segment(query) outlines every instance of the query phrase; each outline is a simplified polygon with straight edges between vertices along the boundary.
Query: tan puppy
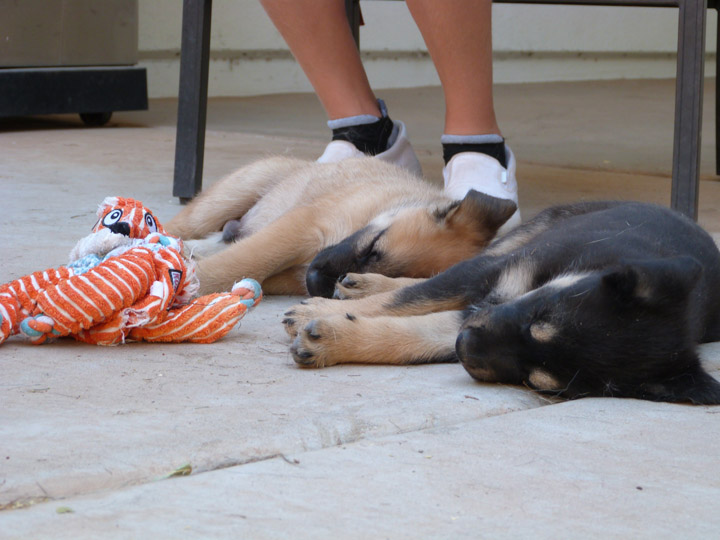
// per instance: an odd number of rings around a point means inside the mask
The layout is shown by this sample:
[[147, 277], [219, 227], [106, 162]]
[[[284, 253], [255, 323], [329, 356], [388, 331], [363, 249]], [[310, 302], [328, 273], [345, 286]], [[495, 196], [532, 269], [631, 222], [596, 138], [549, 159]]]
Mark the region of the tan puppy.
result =
[[[494, 237], [497, 230], [515, 210], [515, 204], [472, 192], [462, 201], [447, 200], [441, 190], [401, 169], [376, 159], [363, 158], [325, 164], [275, 156], [250, 164], [222, 179], [197, 197], [165, 226], [169, 233], [182, 237], [197, 260], [202, 294], [226, 290], [243, 277], [251, 277], [261, 282], [266, 294], [307, 294], [332, 294], [337, 279], [348, 272], [373, 272], [393, 276], [428, 277], [480, 252]], [[322, 250], [322, 255], [306, 285], [307, 267]]]

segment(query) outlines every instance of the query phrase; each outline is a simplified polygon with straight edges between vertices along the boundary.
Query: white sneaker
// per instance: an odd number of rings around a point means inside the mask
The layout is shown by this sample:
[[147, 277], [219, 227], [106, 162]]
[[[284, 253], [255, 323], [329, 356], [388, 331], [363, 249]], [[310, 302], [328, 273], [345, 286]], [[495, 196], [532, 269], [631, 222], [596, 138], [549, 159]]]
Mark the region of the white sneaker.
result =
[[[512, 200], [517, 206], [518, 202], [517, 182], [515, 177], [516, 169], [516, 163], [514, 155], [506, 144], [507, 168], [503, 168], [496, 159], [488, 155], [475, 152], [464, 152], [454, 155], [443, 169], [444, 189], [446, 196], [455, 200], [462, 200], [468, 192], [472, 189], [497, 198]], [[505, 234], [519, 225], [521, 221], [519, 208], [498, 231], [498, 235]]]
[[[417, 176], [422, 177], [422, 171], [421, 166], [407, 136], [407, 131], [403, 122], [393, 120], [393, 124], [399, 129], [394, 141], [388, 149], [372, 157], [377, 158], [404, 168]], [[336, 140], [330, 142], [321, 156], [317, 160], [318, 163], [332, 163], [351, 158], [361, 157], [366, 156], [350, 142], [342, 140]]]

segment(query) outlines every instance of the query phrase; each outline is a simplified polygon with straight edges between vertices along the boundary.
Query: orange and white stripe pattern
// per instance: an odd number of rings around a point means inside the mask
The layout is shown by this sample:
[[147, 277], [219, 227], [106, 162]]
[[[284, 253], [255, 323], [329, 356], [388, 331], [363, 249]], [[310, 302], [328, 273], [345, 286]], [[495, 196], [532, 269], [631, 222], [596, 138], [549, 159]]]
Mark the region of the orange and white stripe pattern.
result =
[[84, 274], [74, 276], [71, 269], [64, 267], [34, 273], [2, 286], [0, 296], [0, 313], [11, 322], [15, 334], [19, 322], [27, 317], [34, 317], [41, 314], [53, 319], [53, 336], [65, 336], [77, 333], [107, 319], [117, 312], [129, 307], [145, 295], [151, 284], [155, 280], [156, 264], [154, 253], [147, 248], [133, 248], [119, 257], [112, 257]]
[[124, 306], [98, 324], [82, 328], [75, 337], [82, 341], [103, 345], [111, 345], [123, 342], [132, 328], [142, 326], [165, 318], [174, 299], [176, 291], [182, 289], [185, 275], [182, 257], [172, 248], [164, 248], [154, 252], [145, 248], [135, 248], [122, 255], [108, 260], [118, 259], [124, 260], [127, 255], [134, 256], [137, 250], [146, 251], [150, 256], [152, 263], [152, 270], [147, 280], [142, 280], [145, 287], [142, 295], [134, 296], [137, 301]]
[[131, 199], [109, 198], [102, 203], [95, 232], [119, 222], [127, 223], [129, 227], [121, 228], [132, 238], [144, 238], [151, 235], [147, 242], [107, 259], [84, 273], [75, 275], [73, 268], [65, 267], [38, 272], [0, 286], [0, 343], [22, 329], [34, 343], [43, 343], [48, 336], [71, 336], [79, 340], [100, 345], [115, 345], [128, 339], [137, 340], [172, 342], [187, 341], [209, 343], [225, 335], [249, 309], [260, 301], [262, 294], [259, 284], [253, 280], [244, 280], [236, 285], [231, 292], [205, 296], [186, 303], [196, 284], [193, 265], [184, 259], [179, 251], [160, 238], [165, 233], [161, 226], [142, 204]]
[[12, 334], [18, 333], [18, 322], [34, 314], [36, 306], [36, 298], [38, 291], [53, 287], [72, 276], [74, 271], [65, 267], [36, 272], [9, 283], [0, 285], [0, 344]]
[[135, 328], [130, 331], [129, 338], [135, 340], [153, 342], [181, 342], [212, 343], [229, 332], [245, 314], [248, 308], [238, 296], [223, 293], [208, 295], [197, 299], [192, 303], [169, 312], [166, 318], [160, 322]]
[[153, 342], [182, 342], [211, 343], [222, 337], [233, 328], [249, 309], [257, 305], [262, 300], [262, 289], [257, 281], [246, 278], [235, 284], [230, 293], [219, 293], [202, 296], [190, 304], [169, 312], [167, 317], [164, 321], [133, 329], [130, 334], [131, 339]]
[[[35, 298], [37, 291], [42, 290], [56, 285], [73, 275], [73, 271], [65, 266], [58, 269], [50, 269], [43, 271], [36, 272], [9, 283], [0, 286], [0, 313], [5, 318], [10, 318], [1, 309], [12, 309], [19, 310], [20, 314], [27, 316], [33, 311], [36, 303]], [[7, 307], [12, 304], [13, 308]]]

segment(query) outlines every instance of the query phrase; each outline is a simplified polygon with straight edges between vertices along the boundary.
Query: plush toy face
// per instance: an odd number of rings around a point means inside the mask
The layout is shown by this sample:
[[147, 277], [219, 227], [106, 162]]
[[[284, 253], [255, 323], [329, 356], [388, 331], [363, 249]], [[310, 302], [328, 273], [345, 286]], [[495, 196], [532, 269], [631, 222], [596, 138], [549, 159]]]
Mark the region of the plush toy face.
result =
[[108, 197], [101, 204], [98, 211], [99, 220], [93, 229], [93, 234], [105, 228], [114, 233], [134, 238], [142, 239], [155, 232], [167, 234], [155, 217], [141, 202], [130, 198]]

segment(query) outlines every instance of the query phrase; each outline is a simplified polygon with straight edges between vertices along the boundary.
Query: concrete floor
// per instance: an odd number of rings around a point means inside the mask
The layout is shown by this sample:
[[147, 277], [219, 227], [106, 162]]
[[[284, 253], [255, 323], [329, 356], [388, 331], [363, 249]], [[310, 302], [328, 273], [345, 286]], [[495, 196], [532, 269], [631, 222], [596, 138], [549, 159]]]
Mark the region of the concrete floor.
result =
[[[228, 336], [214, 345], [136, 345], [102, 348], [66, 341], [34, 347], [14, 337], [0, 347], [0, 538], [468, 538], [569, 537], [708, 538], [719, 529], [720, 465], [716, 450], [718, 409], [612, 399], [553, 402], [523, 388], [477, 384], [457, 364], [410, 367], [342, 366], [319, 370], [299, 370], [292, 361], [281, 324], [282, 312], [299, 298], [268, 297]], [[171, 195], [176, 102], [159, 100], [146, 112], [116, 114], [108, 128], [85, 129], [71, 116], [0, 120], [0, 217], [1, 283], [38, 269], [62, 265], [74, 243], [91, 229], [97, 204], [108, 194], [138, 197], [165, 222], [180, 208]], [[616, 81], [497, 86], [497, 108], [502, 127], [519, 160], [520, 202], [526, 219], [548, 204], [581, 199], [638, 199], [668, 204], [672, 145], [673, 85], [671, 81]], [[322, 111], [312, 95], [213, 100], [209, 108], [205, 184], [259, 155], [281, 152], [311, 159], [319, 155], [327, 139]], [[439, 88], [381, 92], [393, 116], [406, 121], [428, 180], [439, 181], [443, 104]], [[713, 101], [705, 108], [700, 223], [720, 236], [720, 185], [714, 177]], [[717, 377], [720, 369], [720, 342], [700, 348], [708, 369]]]

